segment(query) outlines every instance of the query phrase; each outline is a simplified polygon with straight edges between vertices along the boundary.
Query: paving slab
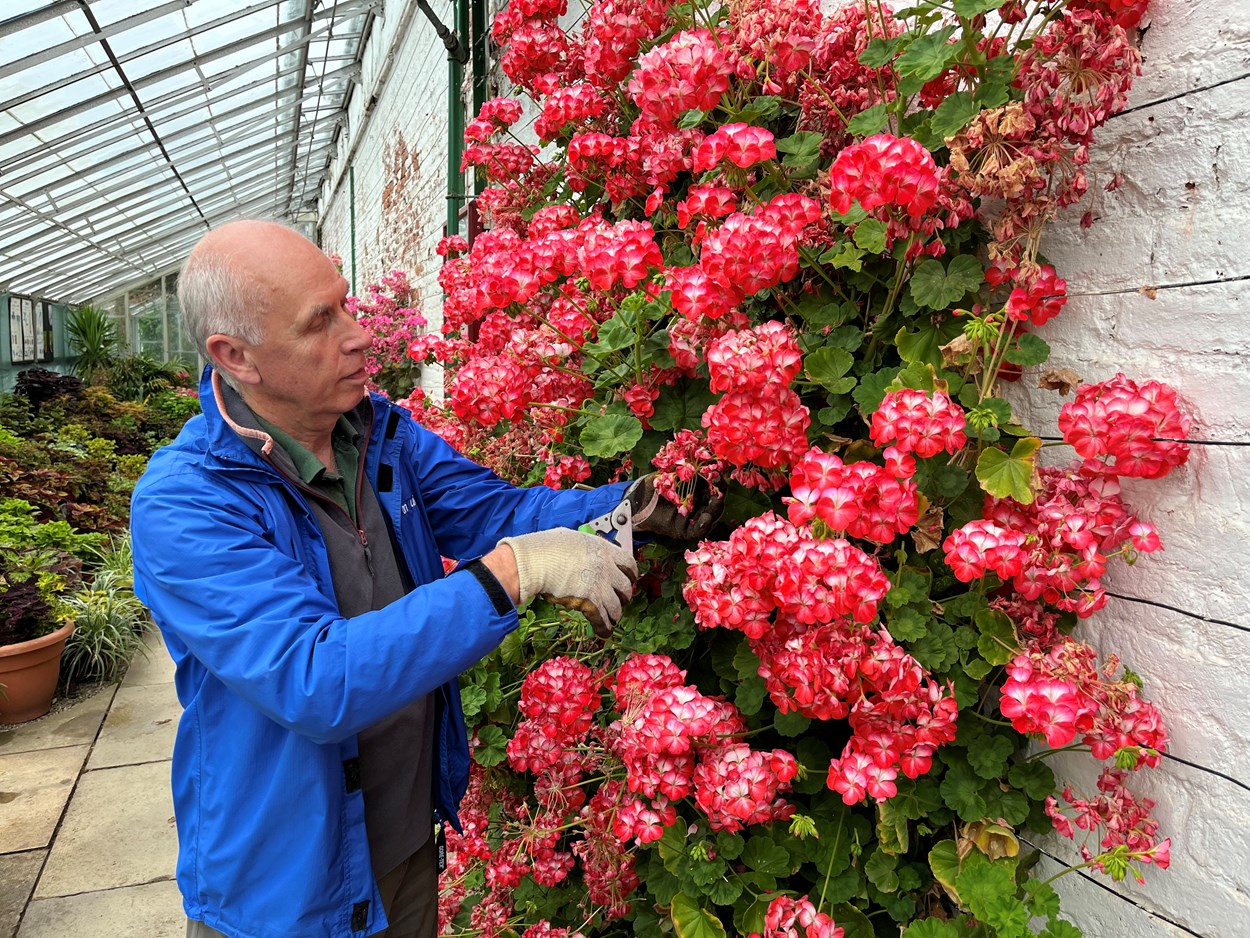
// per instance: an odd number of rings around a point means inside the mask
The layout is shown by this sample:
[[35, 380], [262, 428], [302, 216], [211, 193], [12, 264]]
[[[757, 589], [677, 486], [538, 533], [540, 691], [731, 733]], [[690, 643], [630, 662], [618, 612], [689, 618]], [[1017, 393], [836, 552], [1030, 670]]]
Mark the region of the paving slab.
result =
[[69, 746], [89, 744], [93, 742], [116, 690], [116, 685], [107, 685], [92, 695], [36, 720], [21, 724], [0, 724], [0, 755]]
[[88, 768], [93, 769], [157, 761], [168, 761], [171, 757], [178, 723], [182, 710], [171, 683], [124, 685], [117, 691], [101, 732], [88, 761]]
[[[168, 761], [84, 772], [56, 837], [34, 896], [39, 899], [148, 883], [172, 877], [176, 867], [177, 837], [174, 825]], [[133, 935], [147, 935], [142, 930]]]
[[12, 938], [16, 931], [21, 914], [30, 896], [47, 852], [41, 849], [27, 852], [0, 856], [0, 938]]
[[175, 667], [159, 631], [153, 626], [151, 631], [145, 635], [144, 645], [146, 650], [146, 655], [139, 653], [133, 658], [123, 679], [123, 685], [159, 684], [170, 683], [174, 680]]
[[48, 846], [88, 752], [89, 746], [82, 745], [0, 755], [0, 855]]
[[37, 899], [30, 903], [17, 938], [185, 938], [186, 924], [181, 897], [174, 881], [163, 881], [153, 883], [94, 892], [59, 898]]

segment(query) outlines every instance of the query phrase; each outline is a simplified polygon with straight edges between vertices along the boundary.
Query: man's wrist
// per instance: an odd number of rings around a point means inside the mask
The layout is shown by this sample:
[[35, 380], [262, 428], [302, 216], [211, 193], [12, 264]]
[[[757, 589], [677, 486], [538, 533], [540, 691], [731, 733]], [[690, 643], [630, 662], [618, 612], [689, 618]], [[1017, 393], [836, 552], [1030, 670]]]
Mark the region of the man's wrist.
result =
[[504, 544], [497, 547], [481, 558], [482, 565], [486, 567], [495, 578], [511, 600], [514, 605], [519, 604], [520, 590], [520, 583], [514, 553], [510, 546]]

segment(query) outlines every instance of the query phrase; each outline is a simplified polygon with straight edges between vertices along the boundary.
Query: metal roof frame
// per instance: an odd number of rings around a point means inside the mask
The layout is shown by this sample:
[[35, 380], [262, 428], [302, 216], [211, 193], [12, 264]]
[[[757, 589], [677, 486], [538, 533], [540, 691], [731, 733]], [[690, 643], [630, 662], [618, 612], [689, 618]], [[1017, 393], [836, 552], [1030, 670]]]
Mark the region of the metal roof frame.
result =
[[224, 0], [8, 0], [19, 12], [0, 22], [0, 284], [14, 292], [66, 303], [112, 293], [178, 265], [191, 245], [211, 226], [235, 216], [257, 213], [293, 221], [317, 197], [360, 72], [363, 52], [383, 0], [254, 0], [243, 8]]

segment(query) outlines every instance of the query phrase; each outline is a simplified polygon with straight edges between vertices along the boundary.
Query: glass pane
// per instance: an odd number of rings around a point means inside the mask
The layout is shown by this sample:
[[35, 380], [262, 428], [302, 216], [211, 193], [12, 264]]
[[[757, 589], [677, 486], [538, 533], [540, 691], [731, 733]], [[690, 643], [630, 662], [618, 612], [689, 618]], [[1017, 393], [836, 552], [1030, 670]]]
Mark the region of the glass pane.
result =
[[166, 295], [169, 349], [169, 359], [181, 359], [189, 371], [194, 371], [197, 353], [193, 342], [185, 326], [176, 293], [177, 274], [166, 277]]
[[164, 314], [160, 280], [129, 291], [129, 311], [132, 322], [136, 328], [137, 345], [136, 352], [160, 360], [164, 360]]

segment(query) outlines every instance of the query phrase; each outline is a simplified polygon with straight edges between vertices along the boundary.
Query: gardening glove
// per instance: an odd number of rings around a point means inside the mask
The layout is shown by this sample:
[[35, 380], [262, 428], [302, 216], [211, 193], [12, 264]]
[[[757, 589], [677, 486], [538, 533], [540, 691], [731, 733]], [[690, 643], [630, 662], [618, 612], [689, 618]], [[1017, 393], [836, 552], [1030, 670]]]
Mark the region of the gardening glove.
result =
[[655, 473], [641, 477], [627, 490], [626, 495], [630, 502], [635, 529], [678, 540], [695, 541], [706, 537], [723, 512], [724, 496], [719, 493], [713, 496], [711, 486], [700, 476], [695, 478], [695, 487], [689, 514], [682, 515], [677, 505], [660, 495], [654, 484]]
[[633, 556], [606, 538], [566, 528], [556, 528], [520, 536], [504, 538], [498, 543], [508, 545], [513, 551], [517, 568], [521, 604], [538, 595], [585, 614], [598, 636], [607, 639], [620, 616], [623, 604], [630, 599], [637, 576], [637, 565]]

